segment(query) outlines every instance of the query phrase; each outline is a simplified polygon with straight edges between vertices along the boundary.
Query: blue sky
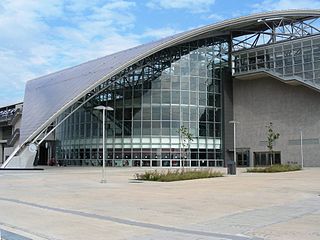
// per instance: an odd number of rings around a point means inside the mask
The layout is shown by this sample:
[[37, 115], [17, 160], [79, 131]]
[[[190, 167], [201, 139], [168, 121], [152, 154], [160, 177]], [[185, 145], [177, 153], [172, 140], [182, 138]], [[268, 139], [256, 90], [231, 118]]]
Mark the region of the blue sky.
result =
[[23, 100], [25, 82], [34, 78], [96, 58], [183, 31], [228, 19], [258, 12], [285, 9], [304, 9], [309, 8], [320, 9], [320, 0], [266, 0], [262, 1], [246, 0], [101, 0], [0, 0], [0, 106], [17, 102]]

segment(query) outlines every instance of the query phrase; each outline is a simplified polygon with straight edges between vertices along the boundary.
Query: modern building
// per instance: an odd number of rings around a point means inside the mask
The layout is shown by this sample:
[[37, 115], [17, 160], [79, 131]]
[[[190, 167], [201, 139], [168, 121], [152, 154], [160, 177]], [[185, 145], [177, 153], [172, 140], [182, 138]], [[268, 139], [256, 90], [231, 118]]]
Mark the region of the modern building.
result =
[[6, 106], [0, 107], [0, 164], [1, 164], [10, 156], [14, 149], [14, 148], [18, 146], [19, 141], [21, 120], [22, 108], [22, 103], [15, 103], [17, 104], [13, 104]]
[[[2, 167], [30, 167], [36, 164], [58, 163], [64, 165], [98, 166], [102, 164], [102, 153], [105, 146], [108, 166], [150, 166], [177, 167], [182, 166], [203, 167], [224, 166], [228, 160], [233, 159], [233, 149], [234, 129], [230, 121], [236, 121], [236, 153], [238, 166], [255, 166], [270, 165], [270, 159], [275, 163], [300, 163], [303, 156], [305, 166], [320, 166], [320, 51], [319, 10], [290, 10], [264, 13], [233, 19], [202, 27], [123, 51], [29, 81], [26, 86], [20, 135], [20, 143]], [[266, 145], [266, 125], [272, 122], [274, 131], [279, 132], [280, 136], [275, 145], [272, 154], [268, 152]], [[114, 109], [106, 112], [106, 145], [102, 146], [102, 112], [94, 109], [101, 105]], [[180, 126], [185, 126], [194, 137], [185, 148], [181, 148], [182, 137], [178, 133]]]

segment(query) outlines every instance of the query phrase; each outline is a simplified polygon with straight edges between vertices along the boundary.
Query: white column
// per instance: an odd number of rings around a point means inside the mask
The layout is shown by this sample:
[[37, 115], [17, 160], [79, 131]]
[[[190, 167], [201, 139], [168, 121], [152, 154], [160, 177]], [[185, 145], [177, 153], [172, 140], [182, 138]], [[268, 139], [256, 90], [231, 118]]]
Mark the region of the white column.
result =
[[303, 149], [303, 142], [302, 129], [300, 132], [300, 145], [301, 159], [301, 168], [305, 167], [304, 166], [304, 162]]
[[236, 124], [235, 120], [233, 124], [234, 126], [234, 159], [235, 167], [237, 167], [236, 151]]
[[106, 108], [103, 108], [103, 122], [102, 120], [103, 124], [103, 135], [102, 133], [103, 137], [103, 142], [102, 140], [103, 148], [103, 162], [102, 177], [101, 183], [106, 183], [105, 168], [105, 112]]

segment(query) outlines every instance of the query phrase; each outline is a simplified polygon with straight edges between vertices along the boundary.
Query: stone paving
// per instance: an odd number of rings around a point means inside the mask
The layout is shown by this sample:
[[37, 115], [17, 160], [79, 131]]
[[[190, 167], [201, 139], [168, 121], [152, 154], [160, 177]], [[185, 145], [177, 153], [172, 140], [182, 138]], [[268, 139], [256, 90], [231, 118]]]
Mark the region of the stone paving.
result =
[[257, 240], [264, 239], [276, 240], [285, 239], [295, 240], [306, 239], [320, 239], [320, 168], [309, 168], [298, 172], [263, 174], [239, 172], [237, 176], [166, 183], [135, 181], [133, 177], [134, 173], [146, 170], [139, 168], [107, 168], [107, 184], [99, 183], [101, 170], [97, 168], [52, 167], [40, 172], [24, 171], [0, 171], [0, 228], [6, 236], [5, 240], [16, 239], [48, 239], [52, 240], [71, 239], [127, 239], [131, 240], [172, 239], [180, 240], [203, 239]]

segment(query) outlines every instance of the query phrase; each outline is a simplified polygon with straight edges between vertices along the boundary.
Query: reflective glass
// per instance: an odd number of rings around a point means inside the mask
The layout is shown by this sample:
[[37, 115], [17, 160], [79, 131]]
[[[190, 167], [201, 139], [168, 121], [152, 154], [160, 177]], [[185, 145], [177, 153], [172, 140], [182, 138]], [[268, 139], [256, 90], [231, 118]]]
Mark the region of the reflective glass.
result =
[[[120, 74], [107, 81], [115, 82], [111, 86], [103, 85], [99, 86], [106, 88], [77, 111], [55, 131], [59, 142], [57, 149], [57, 158], [62, 162], [68, 160], [67, 164], [90, 165], [102, 165], [102, 111], [93, 110], [94, 106], [102, 105], [111, 107], [115, 110], [106, 112], [106, 142], [108, 166], [161, 166], [180, 167], [184, 161], [184, 166], [220, 166], [216, 159], [222, 159], [221, 150], [221, 122], [222, 116], [221, 103], [222, 79], [231, 71], [226, 71], [228, 54], [225, 49], [227, 45], [219, 39], [208, 38], [173, 47], [159, 52], [143, 60], [143, 64], [130, 67], [130, 71], [123, 70], [123, 75]], [[178, 130], [183, 124], [194, 137], [187, 150], [180, 149], [180, 139]], [[247, 57], [240, 60], [242, 65], [247, 61]], [[76, 105], [71, 107], [67, 112], [76, 107]], [[210, 157], [210, 161], [205, 160]]]

